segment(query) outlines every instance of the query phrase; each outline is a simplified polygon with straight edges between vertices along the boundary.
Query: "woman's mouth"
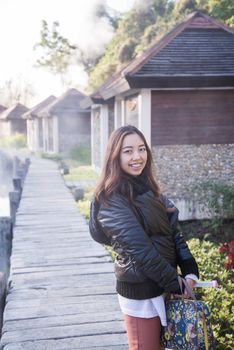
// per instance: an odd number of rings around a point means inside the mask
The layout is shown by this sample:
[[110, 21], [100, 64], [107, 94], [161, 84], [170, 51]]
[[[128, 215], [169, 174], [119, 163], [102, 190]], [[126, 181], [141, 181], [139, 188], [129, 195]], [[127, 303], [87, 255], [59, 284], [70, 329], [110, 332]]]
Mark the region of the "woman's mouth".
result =
[[130, 164], [130, 167], [136, 170], [140, 169], [142, 166], [142, 164], [140, 163], [133, 163], [135, 164]]

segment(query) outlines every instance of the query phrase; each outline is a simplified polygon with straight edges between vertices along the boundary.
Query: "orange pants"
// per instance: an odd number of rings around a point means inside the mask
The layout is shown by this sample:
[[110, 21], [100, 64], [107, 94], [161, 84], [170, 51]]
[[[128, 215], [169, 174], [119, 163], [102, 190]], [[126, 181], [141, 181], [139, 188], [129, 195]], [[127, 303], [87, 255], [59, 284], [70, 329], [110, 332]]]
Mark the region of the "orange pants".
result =
[[160, 321], [159, 317], [155, 317], [147, 319], [148, 318], [143, 318], [135, 317], [127, 315], [124, 315], [124, 320], [127, 332], [128, 340], [129, 350], [165, 350], [160, 347]]

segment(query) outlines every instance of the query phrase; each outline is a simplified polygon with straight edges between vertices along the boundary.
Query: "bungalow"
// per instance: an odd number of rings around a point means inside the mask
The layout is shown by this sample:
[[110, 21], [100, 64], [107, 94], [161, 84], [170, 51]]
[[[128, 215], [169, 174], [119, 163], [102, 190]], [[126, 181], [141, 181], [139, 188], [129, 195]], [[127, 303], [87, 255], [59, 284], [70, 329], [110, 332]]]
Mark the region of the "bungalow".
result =
[[80, 101], [84, 99], [85, 95], [75, 89], [70, 89], [60, 97], [55, 99], [43, 109], [36, 113], [39, 120], [42, 120], [41, 124], [43, 125], [42, 131], [43, 135], [43, 151], [56, 152], [56, 153], [68, 151], [80, 145], [90, 146], [90, 136], [91, 132], [90, 121], [90, 109], [85, 109], [80, 106]]
[[28, 109], [27, 107], [19, 103], [17, 103], [11, 107], [2, 111], [0, 114], [0, 137], [4, 137], [12, 135], [16, 133], [20, 133], [26, 135], [27, 131], [26, 126], [26, 122], [22, 117], [22, 116]]
[[[23, 114], [22, 118], [26, 119], [27, 127], [27, 140], [28, 148], [33, 151], [39, 151], [44, 149], [44, 145], [46, 144], [46, 141], [44, 136], [43, 129], [45, 129], [45, 121], [41, 118], [38, 117], [38, 113], [42, 110], [47, 106], [53, 102], [56, 98], [55, 96], [51, 95], [41, 102]], [[43, 124], [44, 122], [44, 126], [43, 128]]]
[[164, 191], [169, 193], [172, 198], [184, 198], [190, 196], [188, 189], [193, 184], [208, 179], [219, 179], [234, 183], [233, 169], [234, 149], [234, 30], [212, 18], [199, 12], [195, 12], [188, 16], [186, 20], [162, 38], [140, 56], [129, 63], [126, 67], [109, 79], [91, 95], [82, 101], [82, 107], [91, 107], [92, 149], [92, 164], [94, 168], [100, 168], [109, 134], [113, 129], [122, 125], [131, 124], [142, 130], [152, 148], [157, 170], [159, 181]]

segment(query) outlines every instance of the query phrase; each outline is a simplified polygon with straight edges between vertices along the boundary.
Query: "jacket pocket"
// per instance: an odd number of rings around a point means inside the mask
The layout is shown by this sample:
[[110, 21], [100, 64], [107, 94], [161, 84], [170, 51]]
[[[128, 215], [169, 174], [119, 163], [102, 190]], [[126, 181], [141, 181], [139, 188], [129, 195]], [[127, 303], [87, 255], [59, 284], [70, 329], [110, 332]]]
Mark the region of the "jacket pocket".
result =
[[148, 279], [145, 275], [137, 265], [135, 261], [134, 261], [130, 258], [126, 258], [119, 256], [117, 256], [115, 260], [115, 275], [118, 280], [122, 282], [136, 283], [140, 283], [145, 281]]

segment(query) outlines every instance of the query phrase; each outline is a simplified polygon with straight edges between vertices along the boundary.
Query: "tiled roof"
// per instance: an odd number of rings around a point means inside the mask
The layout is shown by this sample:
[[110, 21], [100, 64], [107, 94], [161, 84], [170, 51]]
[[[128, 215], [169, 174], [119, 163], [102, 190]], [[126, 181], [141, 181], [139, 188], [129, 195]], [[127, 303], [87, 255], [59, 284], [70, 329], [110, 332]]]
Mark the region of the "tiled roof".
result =
[[103, 85], [96, 90], [95, 94], [99, 93], [105, 100], [109, 99], [116, 95], [136, 88], [191, 87], [209, 87], [234, 86], [234, 29], [233, 29], [214, 19], [199, 12], [196, 12], [189, 15], [186, 19], [139, 56], [133, 60], [124, 68], [109, 79], [105, 81]]
[[186, 75], [234, 75], [234, 35], [221, 28], [185, 28], [182, 32], [171, 41], [137, 71], [132, 76], [155, 76]]
[[52, 95], [46, 98], [46, 99], [39, 103], [24, 114], [23, 113], [23, 118], [28, 118], [37, 116], [38, 113], [48, 105], [53, 102], [56, 98], [56, 97]]
[[0, 115], [0, 119], [5, 120], [22, 119], [22, 115], [29, 110], [27, 107], [19, 103], [18, 103], [3, 111]]
[[50, 116], [55, 115], [59, 116], [60, 114], [64, 114], [65, 111], [69, 113], [78, 112], [83, 112], [81, 113], [89, 112], [89, 110], [85, 109], [83, 109], [80, 105], [81, 100], [82, 100], [87, 96], [75, 89], [71, 89], [64, 93], [63, 95], [56, 99], [50, 104], [46, 107], [41, 110], [38, 114], [38, 116], [42, 117], [46, 117]]

